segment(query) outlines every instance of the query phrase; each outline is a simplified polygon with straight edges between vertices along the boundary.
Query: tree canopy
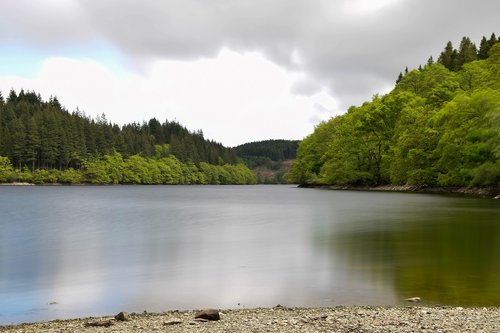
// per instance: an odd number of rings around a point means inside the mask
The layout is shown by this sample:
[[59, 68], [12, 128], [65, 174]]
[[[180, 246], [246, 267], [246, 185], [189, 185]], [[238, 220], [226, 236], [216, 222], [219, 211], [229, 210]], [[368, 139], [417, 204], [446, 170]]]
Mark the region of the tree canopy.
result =
[[108, 121], [103, 114], [93, 119], [78, 110], [70, 113], [63, 108], [55, 96], [45, 101], [35, 92], [21, 90], [18, 94], [13, 89], [5, 101], [0, 93], [0, 182], [26, 181], [37, 183], [78, 183], [82, 182], [111, 184], [116, 183], [155, 184], [232, 184], [255, 183], [255, 177], [247, 167], [239, 162], [235, 152], [219, 143], [204, 138], [201, 130], [192, 132], [173, 120], [161, 123], [155, 118], [141, 124], [137, 123], [127, 124], [121, 127]]
[[[385, 96], [375, 95], [371, 101], [350, 108], [346, 114], [331, 119], [318, 125], [313, 133], [304, 139], [299, 146], [296, 160], [287, 176], [291, 182], [316, 184], [368, 184], [413, 184], [435, 186], [500, 186], [500, 44], [494, 35], [483, 44], [493, 42], [476, 50], [468, 38], [464, 37], [459, 51], [454, 50], [449, 42], [437, 62], [430, 61], [420, 70], [413, 70], [401, 75], [394, 89]], [[485, 48], [489, 53], [484, 56]]]

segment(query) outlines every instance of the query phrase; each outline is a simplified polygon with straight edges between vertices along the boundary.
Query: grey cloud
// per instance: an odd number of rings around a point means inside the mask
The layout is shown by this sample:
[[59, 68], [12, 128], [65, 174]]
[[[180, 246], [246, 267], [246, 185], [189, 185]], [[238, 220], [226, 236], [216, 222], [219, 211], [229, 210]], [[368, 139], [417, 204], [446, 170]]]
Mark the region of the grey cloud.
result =
[[300, 79], [294, 83], [290, 89], [290, 90], [293, 94], [306, 96], [309, 97], [321, 91], [322, 87], [320, 82], [314, 78], [310, 77], [311, 76], [307, 76], [305, 77]]
[[[305, 72], [309, 78], [292, 86], [292, 93], [307, 95], [313, 94], [319, 86], [326, 85], [330, 93], [337, 98], [344, 109], [353, 104], [359, 104], [384, 87], [393, 85], [398, 73], [406, 66], [415, 67], [424, 63], [430, 55], [437, 56], [449, 39], [457, 44], [462, 36], [467, 35], [478, 43], [482, 35], [488, 35], [498, 29], [498, 14], [500, 10], [500, 0], [469, 1], [465, 0], [394, 0], [377, 11], [356, 13], [347, 11], [345, 6], [369, 0], [170, 0], [166, 1], [148, 0], [139, 1], [125, 0], [70, 0], [63, 2], [51, 0], [39, 5], [32, 1], [22, 0], [7, 0], [2, 12], [2, 37], [14, 34], [21, 41], [35, 41], [40, 45], [60, 45], [78, 42], [84, 43], [93, 38], [106, 40], [128, 55], [132, 61], [139, 63], [158, 58], [192, 59], [215, 56], [223, 46], [239, 51], [260, 51], [273, 61], [288, 68]], [[300, 54], [300, 62], [293, 61], [294, 52]]]
[[318, 103], [314, 104], [315, 111], [316, 110], [321, 113], [330, 113], [331, 111], [322, 105]]

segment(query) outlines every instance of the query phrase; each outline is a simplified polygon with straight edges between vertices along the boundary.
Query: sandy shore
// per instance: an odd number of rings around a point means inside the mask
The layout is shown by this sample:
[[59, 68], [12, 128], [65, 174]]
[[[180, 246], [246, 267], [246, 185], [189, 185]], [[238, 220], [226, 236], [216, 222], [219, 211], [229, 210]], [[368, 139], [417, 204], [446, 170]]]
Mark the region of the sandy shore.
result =
[[[10, 326], [0, 326], [0, 332], [148, 332], [500, 332], [500, 308], [423, 307], [418, 306], [398, 307], [345, 307], [323, 308], [286, 308], [279, 306], [274, 308], [258, 309], [220, 310], [220, 321], [195, 321], [195, 311], [174, 311], [157, 314], [130, 314], [128, 321], [119, 321], [111, 317], [72, 319]], [[98, 327], [92, 325], [107, 325]]]

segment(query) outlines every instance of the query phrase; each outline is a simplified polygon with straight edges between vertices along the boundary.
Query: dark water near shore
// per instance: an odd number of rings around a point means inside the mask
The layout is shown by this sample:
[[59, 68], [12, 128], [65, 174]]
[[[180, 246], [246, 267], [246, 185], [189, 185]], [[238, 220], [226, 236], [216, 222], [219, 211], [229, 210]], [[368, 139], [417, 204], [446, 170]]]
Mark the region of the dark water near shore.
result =
[[0, 187], [0, 324], [117, 313], [121, 311], [137, 312], [208, 307], [235, 308], [282, 305], [292, 306], [375, 305], [398, 305], [406, 297], [420, 296], [426, 304], [500, 306], [500, 201], [435, 195], [338, 191], [296, 188], [292, 186], [121, 186], [85, 187]]

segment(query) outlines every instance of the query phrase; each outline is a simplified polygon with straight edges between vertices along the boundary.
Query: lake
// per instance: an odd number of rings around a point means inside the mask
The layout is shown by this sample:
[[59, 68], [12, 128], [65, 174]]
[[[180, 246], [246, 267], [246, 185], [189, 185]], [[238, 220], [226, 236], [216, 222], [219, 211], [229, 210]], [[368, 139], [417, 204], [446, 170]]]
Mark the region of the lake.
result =
[[428, 305], [500, 306], [500, 201], [440, 195], [300, 189], [290, 185], [250, 186], [88, 186], [0, 187], [0, 324], [133, 312], [157, 312], [176, 309], [269, 307], [273, 306], [402, 305], [404, 298], [418, 296]]

